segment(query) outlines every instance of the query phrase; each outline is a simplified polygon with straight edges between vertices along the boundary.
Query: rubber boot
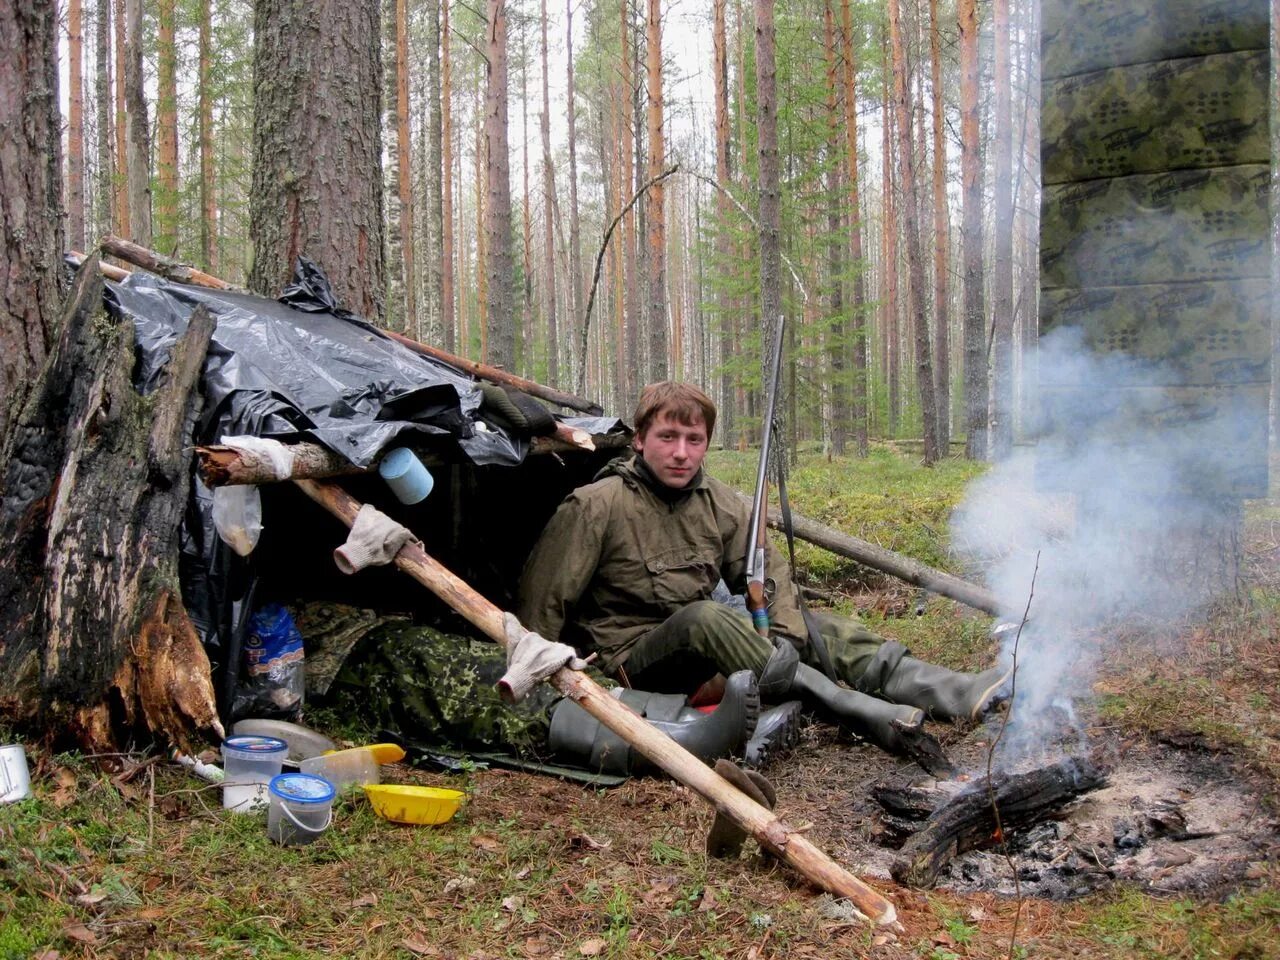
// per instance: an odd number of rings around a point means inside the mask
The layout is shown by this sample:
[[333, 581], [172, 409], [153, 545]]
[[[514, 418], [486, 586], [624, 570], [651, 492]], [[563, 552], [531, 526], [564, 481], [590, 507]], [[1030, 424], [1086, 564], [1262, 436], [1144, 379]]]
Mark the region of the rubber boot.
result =
[[924, 730], [924, 713], [918, 708], [891, 703], [836, 684], [821, 672], [801, 663], [797, 668], [792, 685], [792, 693], [798, 693], [805, 702], [818, 708], [827, 718], [892, 754], [909, 757], [927, 771], [936, 775], [950, 774], [953, 769], [937, 740]]
[[754, 733], [744, 749], [743, 760], [748, 768], [759, 768], [790, 751], [799, 742], [803, 707], [799, 701], [793, 700], [766, 709], [761, 714]]
[[950, 721], [959, 719], [977, 720], [1008, 699], [1013, 667], [994, 667], [977, 674], [957, 672], [906, 656], [899, 663], [883, 684], [881, 694], [890, 701], [923, 709], [933, 719]]
[[[737, 789], [771, 812], [776, 804], [776, 791], [770, 781], [757, 771], [739, 768], [729, 760], [719, 758], [714, 765], [715, 772], [734, 785]], [[708, 855], [715, 858], [728, 859], [736, 857], [740, 854], [747, 835], [746, 831], [718, 808], [713, 823], [708, 835], [706, 847]]]
[[[758, 688], [754, 673], [744, 670], [729, 676], [722, 701], [712, 713], [689, 709], [685, 697], [623, 690], [616, 694], [619, 699], [698, 758], [708, 762], [738, 753], [755, 730], [760, 708]], [[657, 770], [653, 764], [624, 740], [571, 700], [565, 698], [552, 708], [548, 745], [562, 760], [594, 771], [618, 774], [636, 774]]]

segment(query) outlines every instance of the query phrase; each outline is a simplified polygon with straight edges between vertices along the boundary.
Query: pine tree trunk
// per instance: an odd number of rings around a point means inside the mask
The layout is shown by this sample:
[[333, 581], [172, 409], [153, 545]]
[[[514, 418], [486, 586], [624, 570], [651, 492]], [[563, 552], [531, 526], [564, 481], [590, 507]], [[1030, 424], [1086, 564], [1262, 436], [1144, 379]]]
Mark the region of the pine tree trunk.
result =
[[[730, 202], [725, 193], [732, 183], [729, 148], [730, 134], [729, 127], [728, 88], [729, 80], [726, 27], [726, 0], [713, 0], [713, 68], [715, 108], [716, 179], [720, 188], [716, 193], [716, 258], [719, 270], [728, 275], [733, 260], [731, 239], [729, 235]], [[733, 298], [723, 284], [716, 294], [720, 328], [720, 361], [721, 365], [719, 422], [721, 426], [721, 443], [727, 448], [732, 446], [735, 434], [737, 413], [732, 376], [729, 372], [727, 362], [735, 351]]]
[[[378, 0], [361, 0], [357, 3], [324, 0], [301, 6], [278, 0], [257, 0], [255, 7], [255, 95], [253, 180], [250, 197], [250, 235], [255, 257], [248, 283], [255, 292], [274, 297], [291, 278], [297, 256], [307, 255], [325, 271], [342, 306], [376, 323], [382, 320], [385, 276], [382, 229], [380, 15]], [[318, 70], [320, 64], [342, 64], [342, 69]], [[307, 107], [324, 103], [324, 111]]]
[[157, 43], [157, 147], [154, 228], [154, 247], [168, 256], [176, 256], [178, 245], [178, 161], [176, 17], [175, 0], [158, 0], [157, 9], [158, 30]]
[[129, 152], [128, 144], [129, 122], [126, 105], [127, 48], [126, 41], [126, 16], [125, 7], [128, 0], [113, 0], [114, 5], [115, 107], [115, 133], [116, 155], [115, 186], [115, 222], [117, 235], [132, 238], [130, 210], [130, 181], [128, 172]]
[[543, 207], [544, 230], [543, 241], [545, 254], [543, 296], [547, 343], [547, 382], [554, 387], [559, 381], [559, 334], [557, 323], [555, 252], [553, 215], [555, 187], [550, 141], [549, 77], [548, 66], [548, 29], [547, 0], [542, 0], [540, 44], [542, 85], [542, 110], [540, 121], [542, 153]]
[[455, 271], [454, 260], [453, 142], [452, 79], [450, 17], [451, 0], [441, 0], [441, 167], [442, 177], [441, 200], [441, 321], [444, 349], [456, 353], [454, 282]]
[[69, 107], [67, 141], [67, 189], [68, 241], [75, 249], [84, 250], [86, 237], [85, 222], [84, 170], [83, 37], [83, 0], [69, 0], [67, 8], [68, 60], [68, 99]]
[[413, 335], [417, 332], [408, 327], [407, 292], [404, 265], [399, 183], [399, 138], [398, 123], [399, 97], [397, 76], [399, 59], [397, 47], [399, 26], [396, 11], [398, 0], [382, 0], [382, 21], [383, 133], [383, 172], [384, 260], [387, 279], [383, 318], [385, 329]]
[[424, 7], [427, 27], [427, 52], [425, 129], [424, 134], [426, 159], [423, 172], [425, 192], [423, 215], [425, 219], [425, 249], [421, 254], [424, 296], [421, 304], [430, 342], [440, 343], [443, 333], [443, 262], [444, 254], [443, 233], [441, 63], [441, 0], [426, 0]]
[[399, 272], [403, 279], [404, 311], [404, 326], [420, 338], [420, 325], [416, 295], [414, 210], [411, 169], [411, 147], [408, 40], [409, 29], [407, 0], [395, 0], [395, 71], [396, 161], [401, 265]]
[[193, 731], [220, 733], [208, 660], [178, 593], [178, 531], [189, 487], [192, 428], [201, 402], [196, 386], [214, 323], [206, 311], [198, 310], [174, 350], [161, 388], [144, 398], [133, 390], [134, 340], [132, 322], [112, 320], [104, 311], [97, 257], [89, 256], [78, 275], [51, 354], [5, 443], [6, 473], [0, 531], [9, 547], [0, 562], [0, 713], [27, 721], [38, 715], [43, 726], [92, 750], [116, 749], [139, 728], [184, 746]]
[[97, 0], [95, 15], [95, 59], [97, 66], [95, 85], [95, 110], [98, 120], [95, 221], [97, 225], [95, 237], [114, 232], [112, 210], [114, 187], [112, 152], [113, 122], [111, 96], [111, 9], [109, 0]]
[[13, 94], [0, 98], [0, 130], [8, 130], [6, 152], [0, 159], [0, 217], [5, 225], [0, 255], [0, 274], [7, 280], [0, 288], [0, 444], [6, 439], [12, 411], [18, 410], [44, 362], [59, 312], [58, 272], [64, 245], [61, 215], [61, 125], [58, 102], [57, 45], [57, 18], [53, 3], [24, 6], [9, 4], [0, 8], [0, 88]]
[[487, 23], [485, 29], [486, 80], [484, 125], [486, 202], [485, 206], [487, 295], [485, 319], [488, 363], [506, 369], [513, 369], [515, 338], [512, 296], [511, 209], [508, 146], [508, 111], [507, 28], [506, 0], [487, 0]]
[[824, 381], [831, 384], [830, 403], [830, 435], [832, 452], [836, 455], [844, 455], [850, 419], [849, 392], [845, 370], [848, 348], [848, 327], [844, 314], [843, 287], [843, 239], [840, 234], [841, 220], [840, 202], [842, 198], [840, 179], [840, 165], [834, 158], [843, 156], [841, 130], [843, 115], [839, 105], [840, 75], [840, 51], [837, 43], [832, 3], [828, 0], [824, 6], [824, 46], [826, 57], [827, 102], [830, 160], [827, 177], [828, 209], [827, 267], [830, 292], [829, 311], [832, 318], [828, 334], [830, 375]]
[[[637, 400], [644, 376], [640, 350], [639, 329], [641, 312], [639, 287], [637, 273], [639, 262], [637, 246], [636, 213], [633, 207], [623, 218], [625, 306], [624, 316], [625, 336], [625, 362], [628, 372], [624, 409], [630, 410]], [[635, 121], [634, 98], [633, 42], [628, 15], [628, 4], [625, 0], [620, 4], [621, 18], [620, 63], [622, 77], [621, 100], [623, 105], [621, 126], [618, 131], [618, 150], [621, 161], [619, 209], [623, 208], [630, 197], [635, 174], [634, 165], [633, 137]]]
[[[894, 165], [892, 161], [895, 119], [890, 83], [885, 83], [882, 106], [882, 181], [884, 193], [884, 208], [882, 220], [882, 250], [884, 289], [882, 299], [884, 306], [882, 330], [883, 360], [887, 390], [887, 435], [891, 438], [896, 436], [900, 409], [897, 248], [898, 217], [895, 190]], [[884, 43], [886, 74], [891, 77], [892, 72], [886, 35]]]
[[844, 72], [847, 175], [849, 183], [849, 216], [850, 254], [853, 273], [853, 291], [852, 314], [854, 327], [851, 347], [853, 356], [854, 378], [852, 385], [852, 427], [857, 456], [864, 457], [868, 454], [868, 378], [867, 374], [868, 318], [866, 302], [866, 267], [863, 250], [863, 230], [859, 188], [858, 131], [856, 84], [856, 66], [850, 6], [850, 0], [841, 0], [843, 66]]
[[950, 394], [950, 375], [949, 224], [949, 211], [946, 190], [946, 144], [943, 136], [944, 114], [937, 4], [938, 0], [929, 0], [929, 36], [932, 100], [932, 167], [934, 283], [934, 345], [933, 354], [937, 407], [937, 441], [940, 455], [946, 455], [949, 449], [951, 409]]
[[[672, 351], [668, 343], [668, 304], [667, 299], [665, 185], [657, 181], [647, 192], [645, 196], [648, 245], [648, 306], [647, 315], [651, 375], [654, 380], [666, 380], [669, 375], [669, 361]], [[664, 107], [663, 96], [660, 0], [647, 0], [646, 33], [648, 176], [650, 180], [659, 176], [665, 168]]]
[[525, 42], [526, 32], [522, 30], [520, 58], [521, 91], [520, 95], [522, 119], [521, 146], [522, 154], [522, 219], [523, 223], [522, 242], [522, 369], [527, 377], [535, 378], [535, 349], [533, 333], [533, 292], [534, 274], [532, 260], [532, 215], [530, 185], [527, 78], [528, 57]]
[[755, 33], [759, 170], [759, 223], [761, 328], [763, 337], [761, 354], [763, 382], [767, 384], [773, 363], [772, 351], [782, 310], [780, 225], [781, 207], [779, 161], [777, 137], [777, 111], [774, 10], [773, 0], [755, 0]]
[[[576, 145], [576, 103], [573, 40], [573, 0], [566, 0], [566, 57], [567, 83], [566, 102], [570, 208], [569, 231], [569, 281], [570, 285], [569, 312], [570, 319], [568, 326], [572, 333], [571, 341], [575, 343], [580, 340], [579, 327], [585, 323], [583, 298], [584, 294], [581, 258], [580, 219], [578, 196], [578, 175]], [[572, 370], [573, 382], [580, 387], [584, 382], [582, 371]]]
[[994, 0], [995, 48], [995, 145], [993, 200], [994, 253], [992, 283], [994, 333], [992, 351], [992, 408], [991, 459], [1001, 461], [1009, 456], [1012, 450], [1014, 403], [1013, 364], [1013, 279], [1012, 143], [1009, 0]]
[[960, 36], [961, 92], [961, 151], [962, 173], [964, 306], [963, 314], [964, 394], [967, 458], [981, 461], [987, 456], [988, 407], [988, 382], [985, 325], [985, 305], [983, 269], [983, 165], [980, 151], [978, 103], [979, 97], [979, 57], [976, 0], [957, 0], [957, 14]]
[[211, 33], [211, 14], [212, 0], [200, 0], [199, 13], [199, 119], [200, 191], [201, 208], [200, 231], [202, 263], [207, 272], [217, 276], [219, 268], [218, 257], [217, 201], [213, 146], [213, 123], [211, 77], [212, 40]]

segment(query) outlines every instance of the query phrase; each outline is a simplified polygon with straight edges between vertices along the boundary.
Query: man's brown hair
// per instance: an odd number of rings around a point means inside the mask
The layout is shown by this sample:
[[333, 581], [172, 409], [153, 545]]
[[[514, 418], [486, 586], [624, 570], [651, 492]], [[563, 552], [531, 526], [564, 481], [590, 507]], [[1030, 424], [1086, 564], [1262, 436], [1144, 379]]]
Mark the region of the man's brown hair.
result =
[[712, 400], [701, 390], [691, 384], [672, 381], [661, 381], [644, 386], [634, 416], [634, 428], [637, 435], [643, 435], [658, 416], [665, 415], [688, 427], [700, 420], [704, 423], [708, 440], [712, 437], [716, 418], [716, 408]]

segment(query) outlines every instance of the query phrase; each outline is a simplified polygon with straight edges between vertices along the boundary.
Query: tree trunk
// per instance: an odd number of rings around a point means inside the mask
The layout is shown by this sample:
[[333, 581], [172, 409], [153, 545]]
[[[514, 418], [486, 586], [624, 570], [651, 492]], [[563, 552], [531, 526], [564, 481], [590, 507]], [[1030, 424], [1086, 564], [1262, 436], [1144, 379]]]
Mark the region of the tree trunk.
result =
[[157, 147], [154, 228], [153, 244], [161, 253], [176, 257], [178, 250], [178, 163], [176, 18], [175, 0], [158, 0], [157, 9], [158, 32], [157, 41]]
[[[756, 28], [757, 121], [759, 144], [759, 210], [760, 294], [762, 341], [761, 355], [763, 382], [767, 384], [773, 363], [771, 352], [782, 310], [781, 281], [780, 213], [781, 209], [777, 122], [774, 10], [773, 0], [755, 0]], [[768, 423], [762, 423], [762, 429], [767, 429]]]
[[542, 0], [540, 44], [542, 81], [542, 111], [540, 121], [542, 152], [543, 207], [544, 231], [543, 241], [545, 254], [543, 296], [547, 343], [547, 382], [554, 386], [559, 382], [559, 334], [557, 322], [554, 223], [553, 218], [555, 187], [550, 141], [547, 0]]
[[412, 331], [421, 340], [416, 298], [414, 234], [414, 210], [410, 161], [411, 149], [408, 44], [409, 30], [407, 0], [395, 0], [395, 70], [396, 160], [401, 266], [404, 300], [404, 328]]
[[441, 0], [426, 0], [424, 12], [427, 28], [427, 53], [425, 123], [424, 138], [425, 143], [424, 188], [425, 250], [421, 251], [423, 292], [420, 308], [423, 312], [429, 339], [434, 343], [441, 342], [443, 327], [442, 291], [443, 287], [442, 268], [444, 254], [443, 237], [441, 68], [440, 42], [441, 38]]
[[[665, 185], [657, 181], [647, 192], [646, 209], [648, 245], [648, 300], [647, 321], [649, 329], [650, 372], [653, 380], [666, 380], [669, 375], [672, 348], [668, 342], [668, 309], [666, 255]], [[660, 0], [647, 0], [646, 37], [648, 179], [652, 180], [660, 175], [665, 168], [664, 107], [663, 96]]]
[[6, 149], [0, 153], [0, 217], [5, 225], [0, 255], [0, 274], [7, 280], [0, 288], [0, 443], [5, 440], [11, 418], [20, 407], [45, 358], [59, 312], [58, 269], [64, 245], [61, 216], [61, 124], [58, 111], [57, 18], [53, 4], [9, 5], [0, 8], [0, 88], [10, 93], [0, 98], [0, 130], [6, 130]]
[[399, 58], [397, 48], [397, 0], [381, 0], [382, 20], [383, 132], [383, 185], [386, 292], [382, 322], [386, 329], [407, 333], [416, 337], [418, 332], [408, 326], [406, 278], [404, 271], [403, 239], [400, 227], [401, 219], [399, 181], [399, 143], [398, 120], [399, 98], [397, 77]]
[[[623, 409], [630, 410], [637, 400], [644, 376], [640, 350], [639, 333], [641, 310], [637, 271], [639, 263], [637, 246], [636, 213], [632, 210], [623, 215], [623, 257], [625, 293], [626, 297], [624, 313], [625, 341], [624, 361], [628, 372]], [[631, 193], [635, 175], [635, 155], [632, 147], [635, 123], [634, 97], [635, 93], [633, 41], [628, 12], [629, 4], [624, 0], [619, 4], [621, 21], [620, 50], [622, 116], [617, 147], [621, 161], [621, 173], [619, 185], [619, 210], [624, 208]]]
[[441, 321], [444, 349], [461, 353], [456, 343], [454, 291], [454, 237], [452, 77], [450, 17], [451, 0], [441, 0], [441, 88], [440, 97], [441, 119], [441, 236], [442, 248], [440, 254], [441, 284]]
[[933, 199], [934, 309], [934, 346], [933, 353], [937, 408], [937, 443], [941, 455], [946, 455], [949, 448], [951, 411], [950, 380], [949, 210], [946, 189], [946, 145], [943, 134], [945, 104], [942, 83], [937, 0], [929, 0], [929, 34], [932, 100]]
[[[577, 181], [578, 175], [576, 151], [576, 104], [572, 26], [573, 0], [566, 0], [566, 57], [567, 83], [566, 104], [570, 207], [569, 230], [569, 281], [570, 285], [569, 310], [571, 335], [570, 340], [574, 342], [578, 340], [577, 326], [587, 322], [582, 314], [583, 281], [581, 261], [580, 222]], [[580, 386], [586, 381], [578, 370], [571, 370], [572, 382]]]
[[[382, 318], [385, 276], [382, 229], [380, 15], [378, 0], [345, 3], [334, 0], [298, 5], [279, 0], [256, 0], [255, 11], [254, 165], [250, 199], [250, 237], [255, 254], [248, 285], [257, 292], [273, 298], [291, 278], [297, 256], [306, 255], [324, 269], [342, 306], [377, 324]], [[341, 69], [317, 69], [318, 65], [338, 65]]]
[[830, 153], [827, 178], [828, 230], [827, 245], [831, 324], [828, 332], [830, 375], [827, 379], [831, 386], [830, 402], [831, 418], [830, 436], [833, 454], [843, 456], [850, 423], [849, 398], [850, 392], [845, 372], [846, 358], [849, 351], [847, 323], [844, 314], [843, 289], [843, 239], [840, 235], [841, 217], [840, 163], [835, 159], [842, 156], [841, 124], [844, 118], [839, 104], [840, 76], [839, 51], [831, 2], [827, 0], [824, 9], [824, 42], [827, 72], [827, 104]]
[[522, 154], [522, 220], [523, 224], [522, 245], [522, 371], [529, 376], [534, 376], [535, 352], [533, 330], [533, 290], [534, 276], [532, 260], [532, 213], [529, 175], [530, 171], [529, 156], [527, 76], [528, 59], [525, 41], [526, 31], [521, 30], [520, 66], [521, 86], [520, 96], [522, 119], [521, 146]]
[[992, 348], [992, 411], [991, 458], [998, 461], [1007, 458], [1012, 451], [1014, 403], [1013, 365], [1013, 278], [1012, 143], [1009, 0], [994, 0], [993, 9], [995, 29], [995, 60], [993, 85], [995, 92], [995, 153], [993, 195], [994, 257], [992, 283], [992, 302], [994, 330]]
[[964, 308], [963, 324], [966, 457], [980, 461], [986, 458], [988, 421], [988, 383], [985, 328], [985, 306], [983, 268], [983, 168], [980, 150], [978, 104], [979, 74], [978, 26], [975, 0], [957, 0], [957, 14], [960, 36], [961, 92], [961, 150], [962, 172]]
[[146, 398], [133, 390], [134, 340], [132, 323], [112, 320], [104, 311], [96, 256], [83, 263], [61, 324], [59, 340], [5, 444], [7, 471], [0, 527], [10, 548], [0, 559], [0, 708], [10, 718], [32, 719], [91, 750], [117, 749], [139, 728], [186, 747], [191, 732], [208, 730], [220, 736], [209, 663], [178, 595], [178, 531], [189, 489], [192, 427], [199, 412], [198, 378], [214, 324], [207, 312], [198, 309], [173, 352], [162, 387]]
[[114, 232], [112, 210], [114, 186], [112, 155], [111, 52], [110, 48], [111, 26], [111, 9], [109, 0], [97, 0], [95, 15], [95, 59], [97, 66], [95, 85], [95, 110], [98, 123], [95, 220], [97, 225], [95, 236]]
[[511, 214], [508, 144], [508, 116], [507, 27], [506, 0], [487, 0], [487, 23], [485, 29], [486, 74], [484, 132], [486, 156], [486, 255], [487, 293], [485, 327], [488, 339], [488, 362], [495, 366], [512, 369], [515, 345], [512, 294]]
[[937, 415], [930, 351], [929, 333], [925, 307], [925, 280], [920, 248], [919, 213], [912, 148], [904, 46], [900, 21], [900, 0], [891, 0], [889, 10], [889, 26], [891, 39], [895, 96], [899, 121], [897, 126], [902, 192], [903, 219], [906, 235], [906, 251], [916, 355], [917, 388], [920, 393], [923, 442], [923, 462], [927, 467], [938, 460]]
[[853, 375], [851, 412], [853, 436], [858, 456], [865, 457], [868, 452], [868, 382], [867, 371], [868, 317], [867, 312], [862, 218], [859, 191], [858, 127], [856, 87], [856, 67], [850, 4], [850, 0], [841, 0], [843, 65], [845, 100], [845, 123], [847, 142], [846, 164], [849, 187], [849, 222], [851, 266], [853, 271], [852, 334]]
[[84, 172], [83, 50], [83, 0], [69, 0], [67, 10], [69, 110], [67, 140], [67, 191], [68, 241], [75, 249], [84, 250], [86, 234], [85, 227]]
[[116, 155], [115, 186], [115, 230], [121, 237], [132, 238], [128, 166], [129, 150], [128, 146], [129, 122], [126, 106], [127, 47], [126, 40], [126, 0], [113, 0], [114, 5], [115, 107], [115, 133]]
[[[885, 83], [882, 104], [882, 180], [884, 195], [882, 226], [882, 250], [884, 289], [882, 296], [884, 321], [882, 325], [883, 359], [887, 389], [887, 435], [891, 438], [896, 436], [900, 406], [900, 388], [899, 371], [897, 241], [898, 220], [892, 157], [895, 125], [895, 112], [892, 102], [891, 83]], [[886, 35], [884, 45], [886, 73], [891, 77], [892, 71]]]
[[200, 0], [199, 15], [199, 132], [201, 221], [200, 232], [202, 263], [206, 272], [218, 274], [218, 246], [216, 178], [214, 169], [212, 93], [210, 76], [212, 52], [211, 21], [212, 0]]
[[[726, 0], [713, 0], [713, 67], [715, 107], [716, 180], [720, 187], [716, 192], [716, 257], [719, 269], [727, 273], [733, 260], [732, 241], [729, 234], [730, 202], [725, 192], [731, 185], [728, 85], [729, 81], [726, 26]], [[722, 284], [717, 294], [720, 329], [720, 408], [721, 440], [723, 446], [731, 448], [735, 432], [736, 410], [733, 381], [727, 362], [735, 353], [733, 297]]]

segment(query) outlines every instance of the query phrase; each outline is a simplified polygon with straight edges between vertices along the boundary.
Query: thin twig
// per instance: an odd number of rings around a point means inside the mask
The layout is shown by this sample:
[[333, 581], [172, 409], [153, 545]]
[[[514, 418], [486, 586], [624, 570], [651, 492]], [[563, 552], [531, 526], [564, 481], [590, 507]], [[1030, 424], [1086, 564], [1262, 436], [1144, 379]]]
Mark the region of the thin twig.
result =
[[149, 766], [149, 792], [148, 815], [148, 831], [147, 846], [149, 850], [153, 847], [154, 833], [155, 791], [155, 765]]
[[992, 778], [994, 755], [1009, 723], [1013, 710], [1016, 696], [1017, 660], [1021, 635], [1028, 619], [1038, 572], [1040, 552], [1037, 551], [1027, 602], [1013, 644], [1009, 702], [999, 729], [988, 750], [986, 769], [987, 786], [996, 826], [996, 835], [1000, 838], [1004, 856], [1010, 868], [1014, 883], [1016, 907], [1010, 936], [1009, 959], [1014, 960], [1019, 924], [1023, 901], [1017, 867], [1009, 850], [1009, 845], [1004, 833]]

